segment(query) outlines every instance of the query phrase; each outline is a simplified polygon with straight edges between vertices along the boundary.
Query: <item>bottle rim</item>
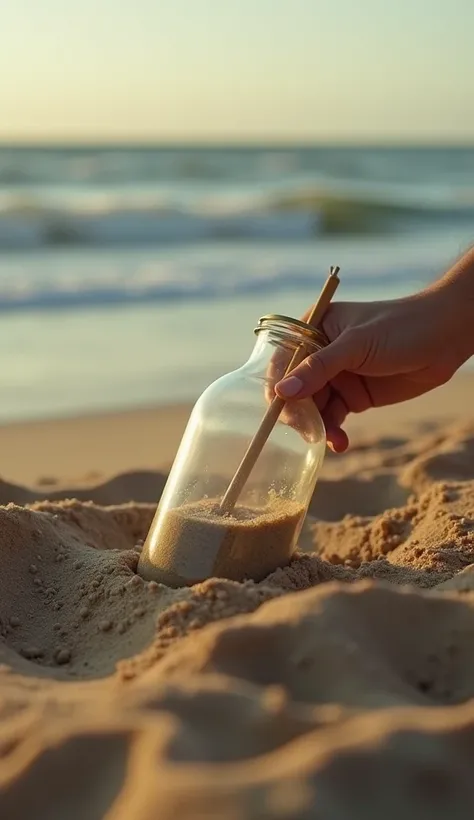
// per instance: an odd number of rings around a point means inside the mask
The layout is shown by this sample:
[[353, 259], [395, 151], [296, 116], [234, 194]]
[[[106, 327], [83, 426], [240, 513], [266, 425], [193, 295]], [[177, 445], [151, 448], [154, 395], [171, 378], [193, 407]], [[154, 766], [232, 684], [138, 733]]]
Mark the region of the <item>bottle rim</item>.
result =
[[281, 314], [267, 314], [260, 318], [258, 325], [254, 330], [257, 335], [260, 331], [274, 329], [281, 333], [287, 331], [303, 335], [304, 340], [314, 345], [320, 349], [330, 344], [329, 340], [325, 333], [320, 329], [314, 327], [303, 321]]

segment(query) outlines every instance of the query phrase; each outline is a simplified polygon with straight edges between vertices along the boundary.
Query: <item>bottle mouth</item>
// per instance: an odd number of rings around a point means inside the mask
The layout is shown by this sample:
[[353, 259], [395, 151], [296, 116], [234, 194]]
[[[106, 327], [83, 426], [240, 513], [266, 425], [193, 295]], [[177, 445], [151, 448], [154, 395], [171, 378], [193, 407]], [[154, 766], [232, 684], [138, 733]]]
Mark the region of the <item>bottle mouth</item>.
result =
[[267, 314], [259, 319], [258, 326], [253, 330], [256, 334], [264, 330], [271, 330], [283, 336], [290, 334], [299, 336], [301, 341], [309, 343], [320, 349], [329, 345], [329, 339], [323, 331], [310, 325], [306, 322], [283, 315], [277, 314]]

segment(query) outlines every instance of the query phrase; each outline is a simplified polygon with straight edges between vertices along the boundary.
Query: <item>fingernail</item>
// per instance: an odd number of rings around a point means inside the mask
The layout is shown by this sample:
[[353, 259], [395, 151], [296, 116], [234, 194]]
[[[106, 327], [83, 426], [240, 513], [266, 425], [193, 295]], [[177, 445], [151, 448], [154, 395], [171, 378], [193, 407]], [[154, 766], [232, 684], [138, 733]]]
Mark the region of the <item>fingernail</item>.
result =
[[288, 398], [296, 396], [300, 392], [303, 387], [303, 382], [298, 378], [294, 376], [291, 376], [283, 380], [277, 385], [279, 393], [284, 397], [288, 397]]

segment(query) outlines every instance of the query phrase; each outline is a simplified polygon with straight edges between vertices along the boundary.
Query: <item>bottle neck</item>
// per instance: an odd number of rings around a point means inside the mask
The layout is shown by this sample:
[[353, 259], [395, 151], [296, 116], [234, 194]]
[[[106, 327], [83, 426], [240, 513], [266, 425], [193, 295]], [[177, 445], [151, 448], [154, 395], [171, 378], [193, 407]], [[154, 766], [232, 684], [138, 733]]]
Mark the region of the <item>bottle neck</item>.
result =
[[270, 329], [263, 329], [258, 332], [256, 342], [252, 352], [244, 367], [247, 373], [257, 378], [269, 379], [275, 382], [282, 378], [287, 367], [295, 351], [303, 344], [308, 355], [318, 349], [318, 346], [311, 342], [300, 333], [283, 333], [274, 331]]

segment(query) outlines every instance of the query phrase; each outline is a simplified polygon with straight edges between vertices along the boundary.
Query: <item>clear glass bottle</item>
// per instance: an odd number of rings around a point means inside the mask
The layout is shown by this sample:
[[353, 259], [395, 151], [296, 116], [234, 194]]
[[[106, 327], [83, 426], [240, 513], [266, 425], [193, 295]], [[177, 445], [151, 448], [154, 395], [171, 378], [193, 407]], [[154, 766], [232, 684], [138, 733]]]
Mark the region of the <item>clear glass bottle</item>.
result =
[[138, 568], [141, 576], [175, 587], [195, 584], [213, 576], [241, 581], [248, 577], [259, 581], [278, 567], [286, 565], [293, 554], [323, 460], [326, 446], [324, 425], [312, 398], [286, 403], [256, 462], [232, 512], [221, 514], [219, 505], [274, 395], [273, 386], [282, 376], [295, 350], [303, 344], [306, 356], [328, 343], [324, 334], [301, 321], [279, 315], [268, 315], [260, 320], [256, 330], [257, 340], [250, 358], [242, 367], [220, 378], [208, 387], [198, 400], [191, 415], [143, 549]]

